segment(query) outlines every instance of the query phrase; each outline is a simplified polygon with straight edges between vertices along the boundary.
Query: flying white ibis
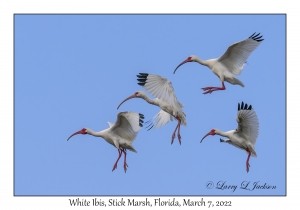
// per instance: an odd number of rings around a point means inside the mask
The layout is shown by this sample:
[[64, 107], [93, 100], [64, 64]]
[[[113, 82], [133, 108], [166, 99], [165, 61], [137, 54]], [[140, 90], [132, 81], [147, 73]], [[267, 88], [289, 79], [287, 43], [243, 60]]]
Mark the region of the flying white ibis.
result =
[[147, 95], [142, 91], [135, 92], [132, 96], [130, 96], [124, 100], [120, 103], [117, 109], [126, 101], [133, 98], [141, 98], [149, 103], [160, 107], [161, 109], [158, 114], [153, 117], [152, 122], [150, 119], [150, 125], [148, 125], [150, 131], [151, 127], [157, 128], [162, 126], [173, 120], [175, 118], [178, 122], [178, 123], [172, 135], [171, 145], [173, 143], [175, 136], [176, 131], [178, 128], [178, 140], [181, 145], [180, 125], [186, 125], [186, 114], [180, 109], [184, 106], [178, 101], [171, 83], [169, 80], [161, 76], [152, 74], [143, 73], [139, 73], [139, 75], [137, 75], [139, 83], [138, 84], [142, 86], [151, 94], [157, 98], [153, 99], [149, 99]]
[[144, 115], [139, 113], [131, 112], [119, 112], [117, 118], [117, 120], [115, 124], [108, 122], [110, 128], [103, 130], [99, 132], [95, 132], [88, 128], [84, 128], [77, 132], [71, 135], [67, 140], [68, 140], [73, 136], [79, 134], [88, 134], [92, 135], [96, 137], [101, 137], [109, 143], [118, 149], [119, 156], [113, 167], [112, 172], [117, 168], [117, 164], [123, 152], [124, 154], [124, 168], [125, 174], [127, 169], [126, 156], [126, 149], [127, 149], [133, 152], [138, 152], [133, 148], [132, 144], [136, 137], [138, 132], [143, 125]]
[[220, 142], [223, 142], [228, 143], [236, 147], [244, 150], [248, 153], [248, 157], [246, 163], [246, 171], [249, 172], [249, 160], [250, 156], [257, 157], [257, 155], [255, 151], [255, 146], [256, 140], [258, 136], [259, 130], [259, 124], [257, 116], [254, 110], [250, 104], [249, 108], [248, 105], [242, 102], [240, 107], [240, 104], [238, 104], [238, 112], [237, 117], [236, 119], [238, 123], [238, 127], [234, 130], [223, 132], [218, 129], [214, 128], [202, 138], [201, 143], [203, 139], [209, 135], [214, 135], [216, 134], [225, 137], [230, 138], [226, 140], [220, 139]]
[[206, 66], [211, 69], [214, 74], [217, 75], [222, 83], [222, 87], [205, 87], [201, 89], [205, 91], [203, 94], [211, 93], [218, 90], [225, 90], [224, 81], [234, 85], [238, 84], [243, 87], [245, 86], [241, 81], [234, 77], [234, 75], [239, 75], [242, 71], [246, 61], [250, 55], [260, 44], [264, 39], [261, 39], [260, 33], [256, 35], [254, 32], [249, 38], [239, 42], [235, 43], [228, 47], [227, 51], [219, 58], [206, 60], [202, 60], [194, 54], [190, 56], [185, 60], [177, 66], [173, 73], [175, 74], [176, 70], [182, 65], [188, 62], [197, 62], [202, 65]]

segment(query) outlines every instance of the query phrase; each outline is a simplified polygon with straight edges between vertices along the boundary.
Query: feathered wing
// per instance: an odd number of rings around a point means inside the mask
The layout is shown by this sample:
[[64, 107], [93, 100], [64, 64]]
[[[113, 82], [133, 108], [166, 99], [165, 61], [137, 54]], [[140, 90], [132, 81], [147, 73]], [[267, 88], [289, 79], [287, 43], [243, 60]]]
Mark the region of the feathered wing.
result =
[[120, 136], [120, 137], [129, 141], [132, 142], [134, 141], [136, 137], [138, 132], [141, 128], [143, 125], [143, 123], [144, 115], [139, 113], [133, 112], [120, 112], [118, 114], [116, 123], [111, 127], [111, 131], [116, 132], [114, 133]]
[[149, 130], [154, 127], [154, 128], [158, 128], [163, 126], [174, 119], [175, 118], [168, 113], [162, 110], [160, 110], [152, 119], [146, 122], [148, 124], [146, 128]]
[[180, 109], [184, 106], [177, 100], [177, 98], [175, 94], [174, 89], [171, 82], [167, 79], [161, 76], [152, 74], [143, 73], [139, 73], [139, 75], [137, 75], [139, 83], [138, 84], [142, 86], [151, 94], [155, 97], [160, 99], [161, 100], [166, 102], [172, 106], [178, 108], [176, 109]]
[[237, 119], [236, 119], [238, 123], [237, 131], [239, 132], [252, 142], [253, 146], [255, 145], [258, 136], [259, 130], [259, 124], [257, 116], [254, 110], [251, 105], [249, 107], [246, 103], [245, 106], [243, 102], [242, 102], [240, 107], [240, 104], [238, 104], [238, 110]]
[[110, 122], [106, 122], [108, 123], [110, 128], [114, 125], [114, 124]]
[[255, 32], [254, 34], [249, 37], [249, 38], [239, 42], [232, 44], [226, 51], [218, 60], [220, 62], [225, 66], [226, 66], [229, 71], [234, 74], [239, 75], [244, 67], [245, 63], [252, 52], [260, 45], [261, 41], [263, 41], [262, 36], [259, 36], [260, 33], [255, 35]]

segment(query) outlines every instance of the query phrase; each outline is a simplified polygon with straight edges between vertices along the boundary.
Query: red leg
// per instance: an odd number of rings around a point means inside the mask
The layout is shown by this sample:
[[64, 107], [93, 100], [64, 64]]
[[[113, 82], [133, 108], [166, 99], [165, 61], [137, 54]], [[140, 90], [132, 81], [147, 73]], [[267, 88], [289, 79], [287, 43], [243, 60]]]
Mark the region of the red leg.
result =
[[178, 118], [176, 118], [178, 121], [178, 123], [172, 135], [171, 145], [172, 143], [173, 145], [174, 138], [175, 140], [175, 134], [177, 129], [180, 125], [180, 120], [179, 122]]
[[224, 82], [222, 82], [222, 87], [221, 88], [219, 87], [206, 87], [201, 89], [207, 92], [202, 93], [205, 94], [210, 93], [210, 94], [214, 91], [221, 90], [225, 90], [226, 88], [224, 84]]
[[176, 119], [178, 120], [178, 126], [179, 124], [178, 129], [178, 139], [181, 146], [181, 141], [180, 128], [181, 120], [180, 119]]
[[120, 159], [122, 154], [122, 151], [119, 147], [118, 151], [119, 155], [117, 161], [116, 161], [112, 170], [113, 171], [117, 168], [117, 164], [119, 160]]
[[122, 149], [122, 150], [124, 154], [124, 169], [125, 173], [126, 173], [128, 165], [127, 165], [126, 161], [126, 157], [127, 153], [126, 154], [126, 149]]
[[249, 168], [250, 166], [249, 161], [251, 154], [250, 149], [249, 151], [248, 147], [246, 151], [248, 152], [248, 157], [246, 163], [246, 168], [247, 174], [249, 172]]

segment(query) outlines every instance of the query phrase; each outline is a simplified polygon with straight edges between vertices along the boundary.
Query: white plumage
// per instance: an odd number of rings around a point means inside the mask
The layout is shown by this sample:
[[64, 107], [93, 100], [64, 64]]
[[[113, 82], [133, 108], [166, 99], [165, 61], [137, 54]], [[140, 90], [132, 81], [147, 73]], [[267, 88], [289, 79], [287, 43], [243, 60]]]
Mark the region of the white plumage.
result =
[[[239, 132], [247, 138], [253, 145], [254, 146], [256, 142], [259, 132], [259, 124], [257, 116], [254, 110], [251, 105], [247, 108], [247, 104], [246, 103], [243, 109], [239, 107], [237, 108], [239, 109], [238, 114], [236, 119], [238, 123], [237, 132]], [[242, 108], [243, 106], [243, 101], [242, 103]]]
[[235, 85], [237, 84], [244, 87], [244, 84], [233, 75], [239, 75], [242, 71], [246, 61], [250, 55], [260, 44], [264, 39], [261, 39], [260, 33], [256, 35], [254, 32], [249, 38], [239, 42], [232, 44], [221, 57], [214, 59], [205, 60], [201, 60], [200, 58], [195, 55], [190, 56], [176, 67], [174, 74], [179, 67], [184, 64], [188, 62], [197, 62], [202, 65], [204, 65], [211, 69], [213, 73], [217, 75], [222, 83], [222, 87], [207, 87], [201, 89], [205, 91], [204, 94], [211, 93], [218, 90], [225, 90], [226, 88], [223, 81], [229, 82], [231, 84]]
[[76, 132], [69, 137], [68, 140], [73, 136], [79, 134], [89, 134], [97, 137], [101, 137], [109, 143], [118, 149], [119, 156], [112, 170], [114, 170], [117, 168], [117, 164], [123, 152], [124, 154], [124, 171], [126, 172], [127, 168], [126, 157], [126, 149], [127, 149], [133, 152], [137, 152], [132, 145], [132, 144], [136, 137], [139, 131], [143, 124], [144, 115], [139, 113], [133, 112], [119, 112], [115, 124], [108, 122], [110, 128], [103, 130], [99, 132], [96, 132], [88, 128], [84, 128], [77, 132]]
[[142, 86], [151, 94], [155, 97], [161, 99], [161, 100], [166, 102], [171, 105], [171, 106], [176, 108], [179, 109], [183, 108], [183, 106], [178, 100], [171, 82], [167, 79], [161, 76], [152, 74], [141, 74], [137, 76], [140, 78], [138, 79], [139, 83], [138, 84]]
[[142, 91], [135, 92], [132, 96], [130, 96], [121, 102], [118, 108], [126, 101], [133, 98], [142, 98], [149, 103], [160, 107], [161, 109], [153, 118], [152, 120], [148, 121], [151, 124], [147, 127], [150, 127], [149, 130], [153, 127], [156, 128], [160, 127], [173, 120], [173, 119], [177, 119], [178, 123], [172, 135], [172, 144], [175, 137], [176, 130], [178, 129], [178, 140], [181, 145], [180, 125], [186, 125], [186, 116], [182, 109], [183, 105], [178, 101], [176, 96], [171, 82], [167, 79], [161, 76], [152, 74], [141, 73], [137, 75], [139, 83], [138, 84], [142, 86], [151, 94], [158, 98], [152, 99], [154, 100], [149, 99], [147, 95]]
[[257, 157], [257, 155], [255, 149], [255, 144], [258, 136], [259, 130], [259, 124], [257, 116], [254, 110], [251, 105], [249, 107], [246, 103], [245, 105], [242, 101], [241, 106], [239, 103], [238, 106], [238, 112], [237, 117], [236, 119], [238, 123], [238, 127], [234, 130], [223, 132], [218, 129], [214, 128], [202, 138], [201, 143], [203, 139], [209, 135], [215, 135], [215, 134], [229, 138], [226, 140], [220, 139], [220, 142], [223, 142], [228, 143], [240, 149], [244, 150], [248, 153], [248, 157], [246, 163], [246, 167], [247, 173], [249, 170], [249, 160], [250, 156]]
[[[113, 134], [114, 135], [118, 135], [121, 139], [119, 143], [124, 141], [124, 145], [123, 147], [127, 149], [130, 149], [132, 143], [135, 139], [142, 125], [143, 120], [143, 115], [138, 113], [132, 112], [120, 112], [118, 115], [116, 123], [110, 128], [109, 133]], [[126, 145], [130, 145], [130, 147], [126, 148]], [[134, 152], [136, 152], [135, 149]]]

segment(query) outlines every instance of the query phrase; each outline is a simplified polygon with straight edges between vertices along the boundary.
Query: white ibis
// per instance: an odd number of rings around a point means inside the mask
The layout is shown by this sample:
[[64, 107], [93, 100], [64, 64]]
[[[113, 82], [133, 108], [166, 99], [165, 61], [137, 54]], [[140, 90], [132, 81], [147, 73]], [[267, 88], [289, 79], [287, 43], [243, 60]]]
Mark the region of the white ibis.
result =
[[171, 145], [173, 143], [175, 136], [176, 131], [178, 128], [178, 140], [181, 145], [180, 125], [186, 125], [186, 114], [180, 109], [184, 106], [178, 101], [171, 83], [169, 80], [161, 76], [152, 74], [143, 73], [139, 73], [139, 75], [137, 75], [139, 83], [138, 84], [142, 86], [151, 94], [157, 98], [153, 99], [149, 99], [147, 95], [142, 91], [135, 92], [132, 96], [130, 96], [121, 102], [117, 109], [126, 101], [133, 98], [141, 98], [149, 103], [160, 107], [161, 109], [158, 114], [154, 116], [152, 120], [148, 121], [151, 124], [147, 127], [152, 126], [148, 129], [149, 131], [152, 127], [157, 128], [162, 126], [173, 120], [175, 118], [178, 122], [178, 123], [172, 135]]
[[110, 128], [103, 130], [99, 132], [95, 132], [88, 128], [84, 128], [77, 132], [71, 135], [67, 140], [68, 140], [73, 136], [79, 134], [88, 134], [92, 135], [96, 137], [101, 137], [109, 143], [118, 149], [119, 156], [113, 167], [112, 172], [117, 168], [117, 164], [123, 152], [124, 154], [124, 168], [125, 174], [127, 169], [126, 156], [126, 149], [127, 149], [133, 152], [138, 152], [133, 148], [132, 144], [136, 137], [138, 132], [143, 125], [144, 115], [139, 113], [131, 112], [119, 112], [117, 118], [117, 120], [115, 124], [108, 122]]
[[239, 75], [242, 71], [246, 61], [250, 55], [260, 44], [264, 39], [261, 39], [260, 33], [256, 35], [254, 32], [249, 38], [239, 42], [235, 43], [228, 47], [227, 51], [219, 58], [206, 60], [202, 60], [194, 54], [190, 56], [185, 60], [177, 66], [173, 73], [175, 74], [176, 70], [182, 65], [188, 62], [197, 62], [202, 65], [206, 66], [211, 69], [214, 74], [217, 75], [222, 83], [222, 87], [205, 87], [201, 89], [205, 91], [203, 94], [211, 93], [218, 90], [225, 90], [224, 81], [234, 85], [239, 85], [243, 87], [245, 86], [241, 81], [234, 77], [234, 75]]
[[259, 124], [257, 116], [254, 110], [250, 104], [249, 108], [248, 105], [242, 102], [240, 107], [240, 104], [238, 104], [238, 112], [237, 117], [236, 119], [238, 123], [238, 127], [234, 130], [223, 132], [218, 129], [214, 128], [202, 138], [201, 143], [203, 139], [209, 135], [216, 135], [214, 134], [229, 138], [226, 140], [220, 139], [220, 142], [223, 142], [228, 143], [236, 147], [244, 150], [248, 153], [248, 157], [246, 163], [246, 171], [249, 172], [249, 160], [250, 156], [257, 157], [257, 155], [255, 151], [255, 146], [256, 140], [258, 136], [259, 130]]

